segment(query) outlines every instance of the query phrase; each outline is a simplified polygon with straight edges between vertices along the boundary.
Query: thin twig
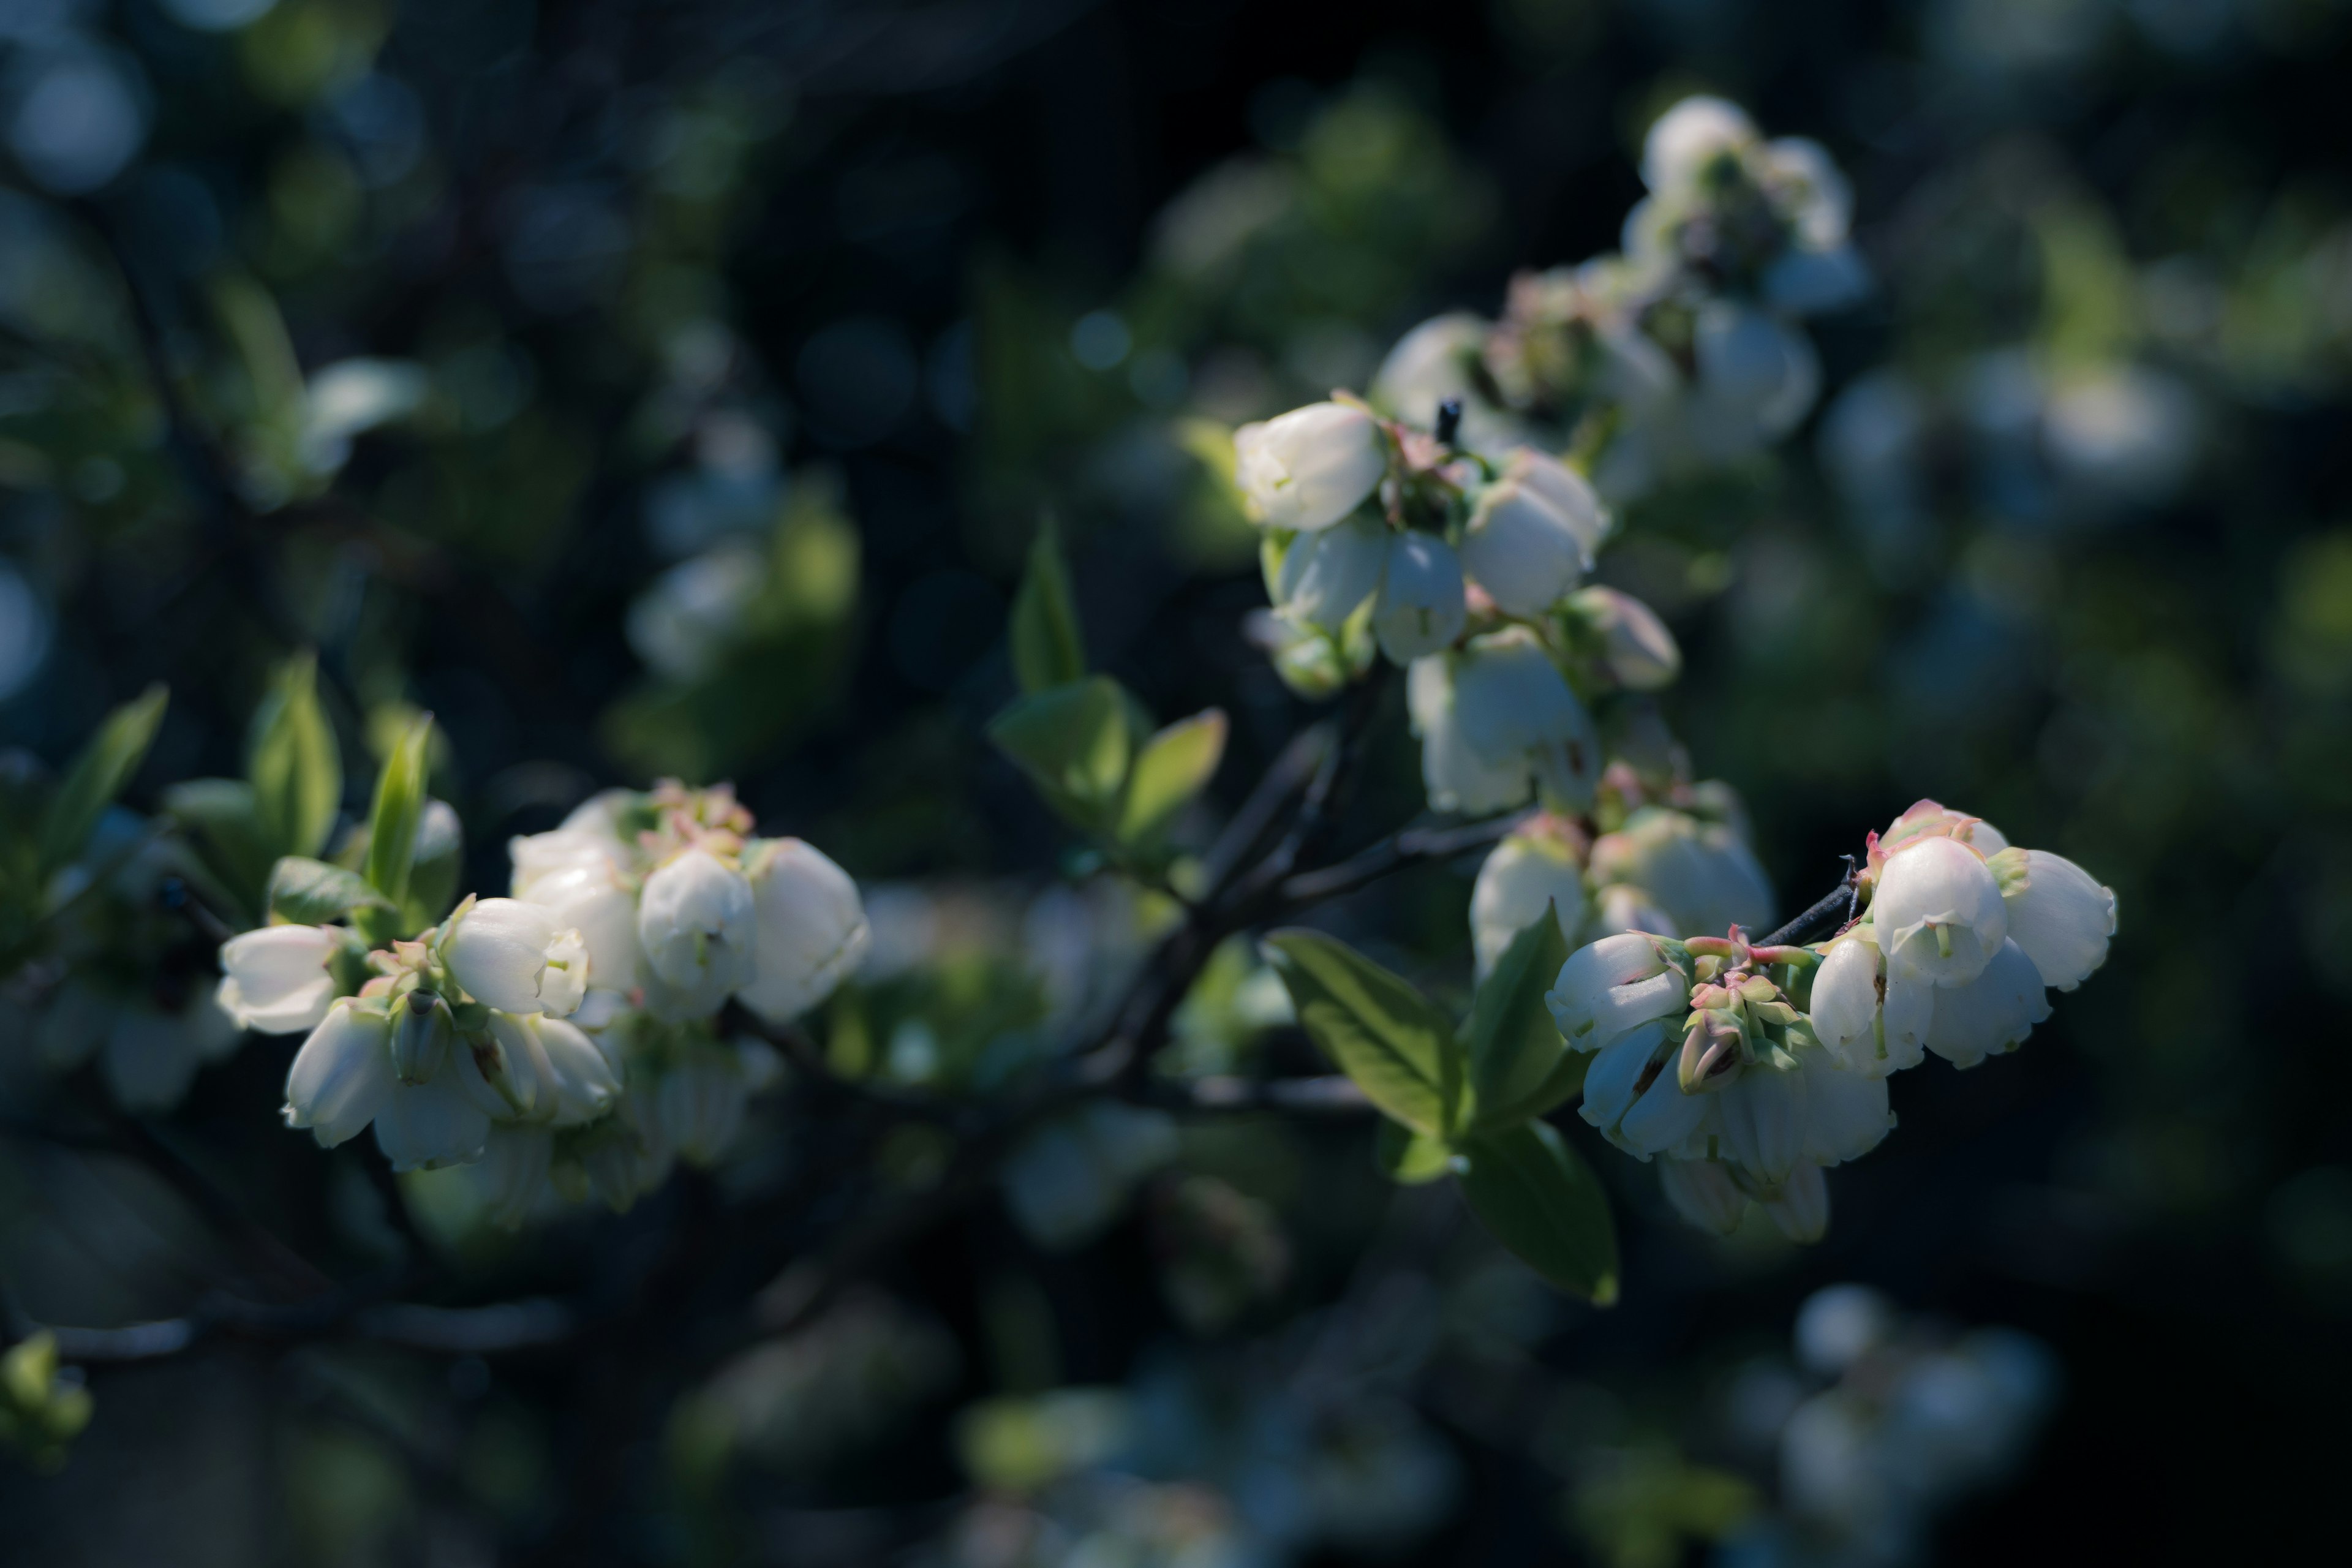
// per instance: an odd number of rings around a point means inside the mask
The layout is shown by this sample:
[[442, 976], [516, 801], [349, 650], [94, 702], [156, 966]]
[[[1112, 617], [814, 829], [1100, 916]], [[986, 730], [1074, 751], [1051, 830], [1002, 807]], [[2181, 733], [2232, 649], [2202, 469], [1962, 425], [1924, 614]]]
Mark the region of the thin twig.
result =
[[1358, 889], [1406, 867], [1448, 859], [1496, 842], [1537, 814], [1528, 809], [1459, 826], [1408, 828], [1378, 842], [1335, 866], [1290, 877], [1277, 886], [1278, 901], [1286, 906], [1303, 908]]
[[1834, 888], [1776, 931], [1751, 943], [1757, 947], [1807, 942], [1852, 920], [1853, 904], [1858, 900], [1857, 872], [1850, 867], [1845, 876]]
[[1349, 1117], [1372, 1111], [1372, 1104], [1354, 1081], [1341, 1075], [1259, 1080], [1221, 1074], [1185, 1081], [1151, 1078], [1132, 1091], [1130, 1098], [1149, 1106], [1181, 1112], [1233, 1112], [1265, 1111]]

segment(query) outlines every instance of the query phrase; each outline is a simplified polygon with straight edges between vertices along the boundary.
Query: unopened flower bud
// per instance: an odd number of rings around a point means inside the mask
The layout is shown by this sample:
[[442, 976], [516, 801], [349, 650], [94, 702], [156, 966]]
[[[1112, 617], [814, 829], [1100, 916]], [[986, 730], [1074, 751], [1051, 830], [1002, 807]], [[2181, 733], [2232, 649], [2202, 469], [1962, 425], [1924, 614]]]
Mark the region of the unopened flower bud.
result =
[[1639, 600], [1612, 588], [1593, 585], [1571, 596], [1568, 612], [1591, 628], [1600, 645], [1601, 663], [1619, 684], [1631, 690], [1650, 691], [1670, 686], [1679, 674], [1682, 658], [1675, 638], [1655, 613]]
[[[1581, 527], [1546, 491], [1523, 478], [1507, 477], [1483, 489], [1463, 534], [1461, 558], [1464, 568], [1505, 614], [1524, 616], [1538, 616], [1559, 600], [1591, 565], [1589, 535], [1598, 535], [1597, 520]], [[1598, 501], [1591, 500], [1587, 516], [1598, 520]], [[1559, 470], [1578, 484], [1565, 468]]]
[[1297, 409], [1270, 421], [1244, 426], [1234, 433], [1235, 480], [1253, 516], [1268, 526], [1304, 531], [1325, 529], [1346, 516], [1372, 493], [1387, 470], [1387, 447], [1376, 420], [1361, 407], [1326, 401]]
[[1353, 612], [1379, 590], [1389, 548], [1390, 530], [1375, 518], [1352, 518], [1324, 531], [1298, 535], [1283, 556], [1274, 595], [1285, 614], [1295, 621], [1327, 631], [1339, 630]]
[[757, 979], [737, 992], [740, 1001], [766, 1019], [780, 1023], [797, 1017], [821, 1003], [862, 962], [870, 942], [870, 931], [856, 882], [830, 858], [802, 839], [785, 838], [755, 842], [746, 849], [744, 861], [756, 905]]
[[1622, 934], [1604, 938], [1570, 954], [1545, 1001], [1570, 1047], [1585, 1051], [1601, 1050], [1629, 1031], [1652, 1021], [1678, 1016], [1688, 1008], [1689, 983], [1685, 972], [1675, 964], [1665, 943], [1646, 934]]
[[446, 1056], [452, 1034], [451, 1014], [446, 1003], [432, 992], [415, 990], [396, 999], [392, 1008], [393, 1030], [391, 1046], [394, 1074], [402, 1084], [415, 1085], [429, 1081], [440, 1068]]

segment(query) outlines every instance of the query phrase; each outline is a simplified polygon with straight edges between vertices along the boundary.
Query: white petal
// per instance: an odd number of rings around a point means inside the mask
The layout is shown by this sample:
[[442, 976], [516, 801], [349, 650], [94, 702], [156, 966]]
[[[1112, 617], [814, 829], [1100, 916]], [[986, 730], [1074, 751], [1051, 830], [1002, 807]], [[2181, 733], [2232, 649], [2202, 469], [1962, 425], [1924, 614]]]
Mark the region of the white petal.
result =
[[1477, 973], [1482, 979], [1500, 959], [1517, 935], [1553, 908], [1564, 941], [1573, 949], [1583, 922], [1587, 903], [1581, 871], [1570, 847], [1554, 836], [1522, 833], [1507, 837], [1485, 860], [1474, 884], [1469, 911]]
[[1270, 421], [1244, 426], [1235, 432], [1236, 481], [1252, 513], [1268, 526], [1302, 531], [1323, 529], [1339, 521], [1370, 495], [1386, 471], [1386, 450], [1374, 420], [1360, 408], [1326, 401], [1297, 409]]
[[1719, 1162], [1663, 1157], [1656, 1162], [1664, 1195], [1678, 1215], [1693, 1226], [1717, 1236], [1727, 1236], [1737, 1229], [1746, 1213], [1748, 1200]]
[[801, 839], [781, 839], [752, 845], [745, 858], [756, 901], [757, 979], [737, 993], [742, 1003], [770, 1021], [782, 1023], [803, 1015], [824, 1000], [863, 961], [872, 938], [856, 883], [835, 862]]
[[1323, 531], [1299, 536], [1285, 554], [1277, 587], [1280, 605], [1290, 618], [1327, 630], [1339, 630], [1352, 613], [1378, 590], [1388, 551], [1389, 529], [1379, 520], [1357, 517]]
[[475, 1161], [483, 1154], [491, 1126], [489, 1119], [459, 1088], [453, 1074], [444, 1072], [429, 1083], [418, 1086], [394, 1085], [374, 1121], [377, 1145], [396, 1172], [439, 1168]]
[[1532, 616], [1549, 609], [1574, 586], [1585, 566], [1585, 546], [1567, 518], [1545, 498], [1516, 480], [1507, 479], [1485, 489], [1464, 532], [1460, 552], [1463, 569], [1507, 615]]
[[219, 957], [226, 975], [221, 1003], [242, 1027], [275, 1034], [304, 1032], [317, 1026], [334, 998], [335, 989], [328, 966], [340, 945], [340, 938], [328, 929], [301, 925], [275, 925], [239, 933], [223, 944]]
[[1658, 1021], [1620, 1037], [1596, 1056], [1589, 1068], [1582, 1089], [1580, 1113], [1588, 1123], [1610, 1133], [1634, 1104], [1641, 1079], [1650, 1070], [1659, 1047], [1667, 1037], [1667, 1024]]
[[1791, 1172], [1775, 1197], [1762, 1201], [1762, 1207], [1790, 1240], [1806, 1244], [1817, 1242], [1825, 1235], [1830, 1218], [1830, 1200], [1822, 1167], [1801, 1163]]
[[680, 1016], [715, 1010], [728, 994], [756, 978], [757, 905], [748, 879], [702, 849], [688, 849], [647, 877], [639, 902], [638, 937], [653, 976], [667, 988], [660, 1005]]
[[1806, 1128], [1802, 1151], [1805, 1159], [1816, 1164], [1830, 1165], [1858, 1158], [1876, 1146], [1895, 1125], [1886, 1079], [1843, 1068], [1809, 1050], [1805, 1074]]
[[310, 1129], [321, 1146], [332, 1148], [356, 1135], [379, 1113], [395, 1083], [389, 1047], [389, 1020], [347, 1001], [333, 1007], [299, 1048], [291, 1063], [287, 1082], [285, 1116], [289, 1126]]
[[1979, 854], [1948, 837], [1923, 837], [1896, 850], [1879, 869], [1872, 906], [1873, 925], [1891, 972], [1906, 967], [1938, 985], [1960, 984], [1979, 975], [2007, 936], [2006, 916], [1998, 882]]
[[577, 931], [560, 927], [551, 910], [536, 903], [512, 899], [491, 899], [478, 901], [455, 923], [442, 949], [450, 972], [468, 994], [490, 1007], [510, 1013], [548, 1012], [561, 1016], [576, 1007], [585, 988], [586, 946]]
[[625, 993], [640, 984], [641, 954], [636, 930], [636, 900], [619, 883], [611, 864], [600, 861], [555, 870], [534, 880], [524, 899], [549, 910], [559, 926], [578, 931], [589, 954], [588, 983], [600, 990]]
[[1382, 651], [1393, 663], [1403, 665], [1446, 648], [1459, 637], [1466, 622], [1466, 607], [1463, 575], [1456, 553], [1441, 537], [1414, 529], [1391, 533], [1372, 626]]
[[1926, 1037], [1927, 1047], [1960, 1068], [1969, 1068], [2022, 1041], [2033, 1026], [2051, 1014], [2041, 973], [2014, 940], [2005, 942], [1980, 976], [1965, 986], [1937, 986], [1933, 989], [1933, 1009]]
[[1878, 956], [1875, 947], [1864, 940], [1849, 938], [1835, 944], [1814, 973], [1811, 998], [1812, 1027], [1823, 1045], [1844, 1059], [1874, 1054], [1879, 1010]]
[[2025, 888], [2006, 899], [2009, 937], [2021, 948], [2049, 986], [2071, 991], [2105, 961], [2110, 940], [2116, 930], [2116, 905], [2113, 890], [2103, 886], [2074, 862], [2047, 851], [2027, 850], [2028, 879]]
[[1611, 1141], [1642, 1159], [1680, 1147], [1709, 1112], [1712, 1096], [1686, 1094], [1681, 1089], [1674, 1066], [1670, 1060], [1614, 1130]]
[[1759, 1064], [1748, 1067], [1735, 1082], [1717, 1092], [1726, 1157], [1769, 1184], [1781, 1183], [1796, 1163], [1803, 1145], [1807, 1123], [1806, 1079], [1802, 1072], [1776, 1070]]

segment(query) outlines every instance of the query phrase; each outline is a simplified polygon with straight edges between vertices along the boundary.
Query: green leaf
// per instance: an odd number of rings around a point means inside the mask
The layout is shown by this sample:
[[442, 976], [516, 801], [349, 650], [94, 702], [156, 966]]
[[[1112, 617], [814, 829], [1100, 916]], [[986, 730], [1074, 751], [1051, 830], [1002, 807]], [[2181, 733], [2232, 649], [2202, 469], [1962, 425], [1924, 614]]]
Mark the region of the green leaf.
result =
[[430, 715], [419, 719], [393, 747], [378, 780], [371, 816], [365, 871], [367, 882], [396, 907], [406, 896], [418, 824], [426, 801], [426, 770], [432, 728]]
[[138, 699], [113, 710], [100, 727], [49, 799], [38, 833], [38, 874], [42, 883], [79, 854], [100, 817], [124, 789], [152, 744], [169, 699], [165, 687], [156, 683]]
[[[413, 848], [410, 881], [402, 910], [415, 930], [437, 922], [456, 903], [463, 860], [463, 830], [434, 832], [432, 825], [436, 819], [428, 810]], [[445, 824], [455, 820], [455, 811], [447, 811], [436, 818]]]
[[277, 854], [260, 827], [254, 787], [242, 780], [209, 778], [186, 781], [168, 788], [163, 795], [164, 810], [176, 821], [194, 849], [195, 861], [241, 910], [257, 919], [265, 907], [266, 890]]
[[270, 876], [267, 900], [268, 914], [275, 921], [320, 926], [344, 918], [359, 910], [390, 909], [391, 901], [356, 872], [311, 858], [289, 856], [278, 859]]
[[318, 700], [315, 656], [306, 652], [289, 659], [277, 672], [270, 689], [255, 714], [247, 754], [247, 775], [252, 784], [258, 826], [275, 854], [310, 857], [320, 852], [331, 832], [342, 801], [342, 771], [336, 736]]
[[1456, 1127], [1464, 1091], [1462, 1054], [1447, 1019], [1407, 982], [1328, 936], [1296, 929], [1274, 932], [1265, 939], [1266, 954], [1290, 993], [1302, 1027], [1381, 1110], [1416, 1132], [1443, 1138]]
[[1461, 1180], [1472, 1208], [1496, 1239], [1553, 1285], [1604, 1306], [1617, 1300], [1619, 1268], [1613, 1226], [1606, 1199], [1593, 1173], [1549, 1124], [1532, 1121], [1506, 1131], [1473, 1138], [1462, 1146], [1467, 1163]]
[[1009, 631], [1011, 659], [1023, 693], [1030, 695], [1084, 679], [1087, 672], [1084, 646], [1067, 569], [1054, 524], [1049, 518], [1042, 525], [1029, 552], [1025, 573], [1012, 609]]
[[1400, 1123], [1384, 1118], [1378, 1122], [1374, 1158], [1382, 1173], [1400, 1184], [1424, 1184], [1448, 1174], [1454, 1156], [1452, 1149], [1440, 1138], [1415, 1133]]
[[1085, 831], [1102, 834], [1113, 826], [1131, 753], [1127, 697], [1117, 682], [1107, 677], [1097, 677], [1019, 698], [990, 723], [989, 738], [1029, 775], [1049, 805]]
[[[1478, 1130], [1494, 1131], [1536, 1116], [1559, 1103], [1557, 1080], [1563, 1058], [1570, 1056], [1544, 1000], [1569, 955], [1552, 905], [1518, 933], [1477, 992], [1469, 1026], [1470, 1079], [1475, 1090]], [[1577, 1055], [1570, 1090], [1581, 1086], [1583, 1057]]]
[[1210, 781], [1219, 764], [1228, 734], [1228, 721], [1222, 710], [1211, 709], [1162, 728], [1142, 745], [1130, 770], [1118, 832], [1121, 841], [1131, 845], [1150, 841]]

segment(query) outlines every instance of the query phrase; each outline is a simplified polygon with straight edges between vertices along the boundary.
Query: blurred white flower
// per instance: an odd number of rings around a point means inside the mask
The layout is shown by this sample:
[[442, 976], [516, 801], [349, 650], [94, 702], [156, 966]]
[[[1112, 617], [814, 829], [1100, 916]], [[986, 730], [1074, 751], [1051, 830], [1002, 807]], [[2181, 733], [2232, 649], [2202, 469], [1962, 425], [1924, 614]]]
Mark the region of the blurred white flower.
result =
[[1485, 859], [1474, 883], [1469, 912], [1477, 975], [1487, 975], [1518, 933], [1552, 909], [1563, 940], [1574, 950], [1589, 908], [1573, 829], [1562, 819], [1537, 817], [1505, 837]]
[[684, 1017], [715, 1011], [729, 994], [757, 979], [758, 903], [749, 879], [706, 850], [693, 847], [681, 853], [647, 877], [639, 901], [637, 935], [656, 986], [649, 986], [648, 1005], [663, 1016]]
[[1503, 479], [1481, 490], [1463, 535], [1460, 555], [1463, 567], [1504, 613], [1529, 617], [1550, 608], [1591, 568], [1593, 552], [1605, 528], [1601, 502], [1582, 478], [1550, 458], [1524, 448], [1514, 455]]
[[675, 681], [690, 682], [709, 674], [740, 638], [746, 621], [768, 584], [768, 562], [759, 545], [746, 540], [730, 540], [665, 571], [628, 607], [625, 627], [631, 647], [657, 673]]
[[1377, 519], [1351, 518], [1326, 530], [1297, 536], [1284, 554], [1275, 596], [1286, 617], [1328, 630], [1338, 630], [1359, 607], [1380, 589], [1388, 554], [1391, 531]]
[[1695, 1227], [1718, 1236], [1728, 1236], [1738, 1228], [1750, 1201], [1721, 1162], [1708, 1160], [1688, 1160], [1663, 1155], [1655, 1161], [1664, 1194], [1678, 1215]]
[[697, 1050], [667, 1068], [662, 1074], [655, 1093], [655, 1111], [665, 1139], [679, 1156], [698, 1166], [713, 1165], [726, 1153], [740, 1129], [749, 1100], [749, 1089], [738, 1060], [730, 1055], [714, 1050]]
[[1626, 884], [1639, 889], [1649, 903], [1664, 912], [1678, 935], [1723, 935], [1735, 923], [1758, 935], [1769, 926], [1774, 906], [1769, 880], [1741, 837], [1727, 824], [1703, 822], [1685, 812], [1664, 807], [1643, 807], [1622, 827], [1595, 840], [1591, 853], [1592, 879], [1605, 888]]
[[1473, 751], [1464, 737], [1454, 700], [1454, 660], [1444, 655], [1413, 661], [1407, 672], [1407, 703], [1412, 731], [1422, 740], [1423, 780], [1432, 808], [1480, 816], [1525, 803], [1531, 790], [1525, 763], [1490, 763]]
[[1754, 121], [1738, 107], [1720, 98], [1696, 94], [1678, 101], [1653, 122], [1645, 137], [1641, 165], [1643, 182], [1654, 193], [1675, 192], [1696, 182], [1717, 159], [1746, 150], [1759, 139]]
[[612, 833], [587, 826], [574, 827], [568, 823], [556, 830], [510, 838], [509, 847], [512, 869], [509, 891], [517, 898], [527, 897], [540, 879], [560, 871], [586, 867], [617, 874], [625, 864], [625, 848]]
[[1591, 804], [1601, 764], [1602, 750], [1595, 724], [1538, 637], [1528, 627], [1512, 626], [1472, 639], [1452, 664], [1452, 698], [1461, 740], [1486, 767], [1521, 773], [1549, 803], [1579, 811]]
[[1372, 624], [1381, 649], [1393, 662], [1401, 666], [1449, 647], [1461, 634], [1466, 622], [1466, 601], [1461, 563], [1454, 549], [1437, 535], [1416, 530], [1402, 530], [1389, 534]]
[[799, 838], [756, 841], [745, 849], [744, 865], [754, 896], [756, 914], [756, 979], [737, 993], [746, 1005], [772, 1022], [783, 1023], [819, 1005], [862, 962], [870, 942], [870, 931], [856, 883], [828, 857]]
[[1360, 407], [1327, 401], [1296, 409], [1273, 420], [1244, 426], [1235, 432], [1236, 482], [1253, 516], [1268, 526], [1301, 531], [1323, 530], [1345, 517], [1374, 491], [1387, 469], [1387, 446], [1373, 417]]
[[224, 976], [217, 990], [218, 1005], [240, 1027], [276, 1035], [312, 1029], [324, 1017], [337, 989], [328, 966], [342, 944], [342, 938], [331, 928], [298, 925], [264, 926], [232, 937], [219, 950]]

